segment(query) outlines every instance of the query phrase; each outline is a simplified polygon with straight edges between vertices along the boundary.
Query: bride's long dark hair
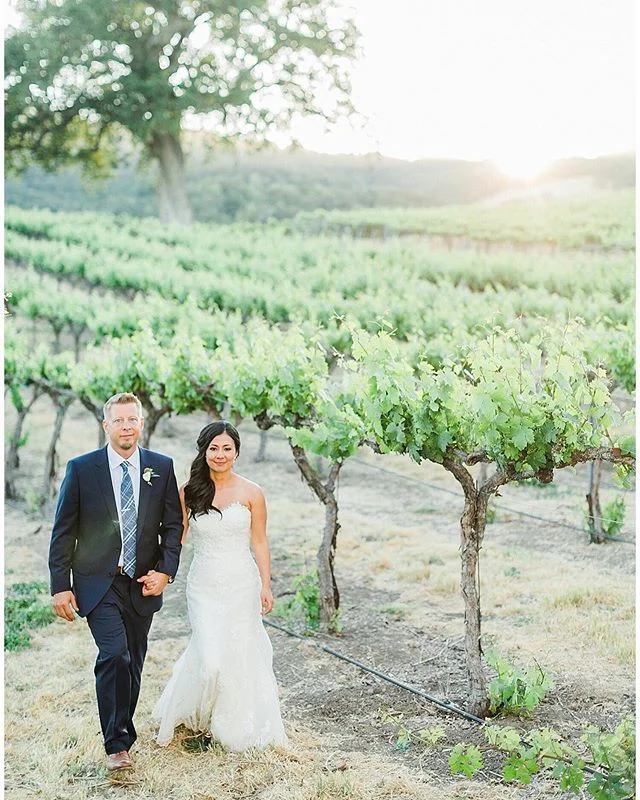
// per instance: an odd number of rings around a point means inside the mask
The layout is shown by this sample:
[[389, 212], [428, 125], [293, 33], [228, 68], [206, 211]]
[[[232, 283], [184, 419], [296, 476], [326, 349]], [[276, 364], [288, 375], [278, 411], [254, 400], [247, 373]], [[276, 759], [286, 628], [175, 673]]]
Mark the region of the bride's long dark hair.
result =
[[198, 515], [207, 514], [212, 508], [221, 514], [220, 509], [214, 507], [215, 485], [210, 476], [210, 472], [206, 460], [206, 452], [212, 440], [223, 433], [227, 433], [235, 443], [236, 457], [240, 452], [240, 439], [237, 429], [225, 419], [207, 424], [201, 431], [197, 440], [198, 453], [191, 465], [189, 478], [184, 488], [185, 503], [190, 517], [194, 519]]

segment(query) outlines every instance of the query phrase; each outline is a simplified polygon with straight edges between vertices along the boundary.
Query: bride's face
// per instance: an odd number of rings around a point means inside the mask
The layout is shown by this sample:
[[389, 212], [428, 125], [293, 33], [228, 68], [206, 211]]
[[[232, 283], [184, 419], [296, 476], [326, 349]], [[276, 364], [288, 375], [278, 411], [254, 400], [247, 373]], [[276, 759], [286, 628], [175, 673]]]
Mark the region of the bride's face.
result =
[[217, 473], [225, 472], [231, 469], [236, 457], [236, 448], [233, 439], [226, 433], [222, 433], [211, 440], [206, 452], [206, 461], [209, 468], [212, 472]]

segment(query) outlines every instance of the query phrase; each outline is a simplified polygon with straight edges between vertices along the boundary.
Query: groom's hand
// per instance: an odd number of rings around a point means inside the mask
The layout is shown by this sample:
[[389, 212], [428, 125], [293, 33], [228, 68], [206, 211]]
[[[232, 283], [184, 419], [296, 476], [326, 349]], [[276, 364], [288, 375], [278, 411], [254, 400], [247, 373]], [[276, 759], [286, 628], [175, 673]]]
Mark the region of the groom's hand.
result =
[[164, 573], [158, 572], [154, 570], [149, 570], [146, 575], [141, 576], [137, 580], [138, 582], [143, 583], [142, 590], [142, 596], [157, 596], [161, 594], [168, 583], [170, 578], [170, 576]]
[[79, 610], [74, 594], [71, 590], [67, 590], [53, 594], [53, 610], [56, 615], [71, 622], [75, 620], [75, 615], [72, 609], [74, 609], [77, 613]]

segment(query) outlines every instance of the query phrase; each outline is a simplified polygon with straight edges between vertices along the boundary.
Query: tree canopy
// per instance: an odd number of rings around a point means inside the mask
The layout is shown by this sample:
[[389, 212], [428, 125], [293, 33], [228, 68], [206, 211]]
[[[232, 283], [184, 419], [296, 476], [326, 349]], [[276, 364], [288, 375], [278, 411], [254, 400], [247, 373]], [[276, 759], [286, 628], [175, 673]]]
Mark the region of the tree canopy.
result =
[[247, 3], [242, 0], [160, 0], [149, 4], [120, 0], [19, 0], [16, 7], [25, 25], [10, 31], [5, 43], [5, 147], [7, 168], [19, 171], [35, 161], [50, 170], [77, 161], [97, 173], [108, 173], [115, 164], [118, 145], [125, 136], [143, 148], [146, 157], [157, 160], [160, 168], [159, 195], [161, 218], [189, 223], [191, 214], [184, 184], [184, 158], [180, 135], [185, 119], [206, 115], [208, 126], [219, 139], [247, 136], [260, 140], [272, 129], [285, 126], [299, 114], [318, 114], [330, 120], [349, 108], [348, 64], [355, 51], [357, 33], [353, 22], [338, 10], [333, 0], [256, 0]]

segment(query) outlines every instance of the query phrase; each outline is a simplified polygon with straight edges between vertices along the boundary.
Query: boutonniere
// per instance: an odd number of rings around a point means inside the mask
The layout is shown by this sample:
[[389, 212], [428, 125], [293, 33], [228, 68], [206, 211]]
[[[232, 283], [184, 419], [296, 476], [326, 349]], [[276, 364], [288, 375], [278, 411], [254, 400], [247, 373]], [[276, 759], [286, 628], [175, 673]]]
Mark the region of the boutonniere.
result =
[[152, 485], [152, 479], [155, 478], [160, 477], [159, 474], [155, 473], [152, 467], [147, 467], [143, 470], [142, 477], [147, 484]]

